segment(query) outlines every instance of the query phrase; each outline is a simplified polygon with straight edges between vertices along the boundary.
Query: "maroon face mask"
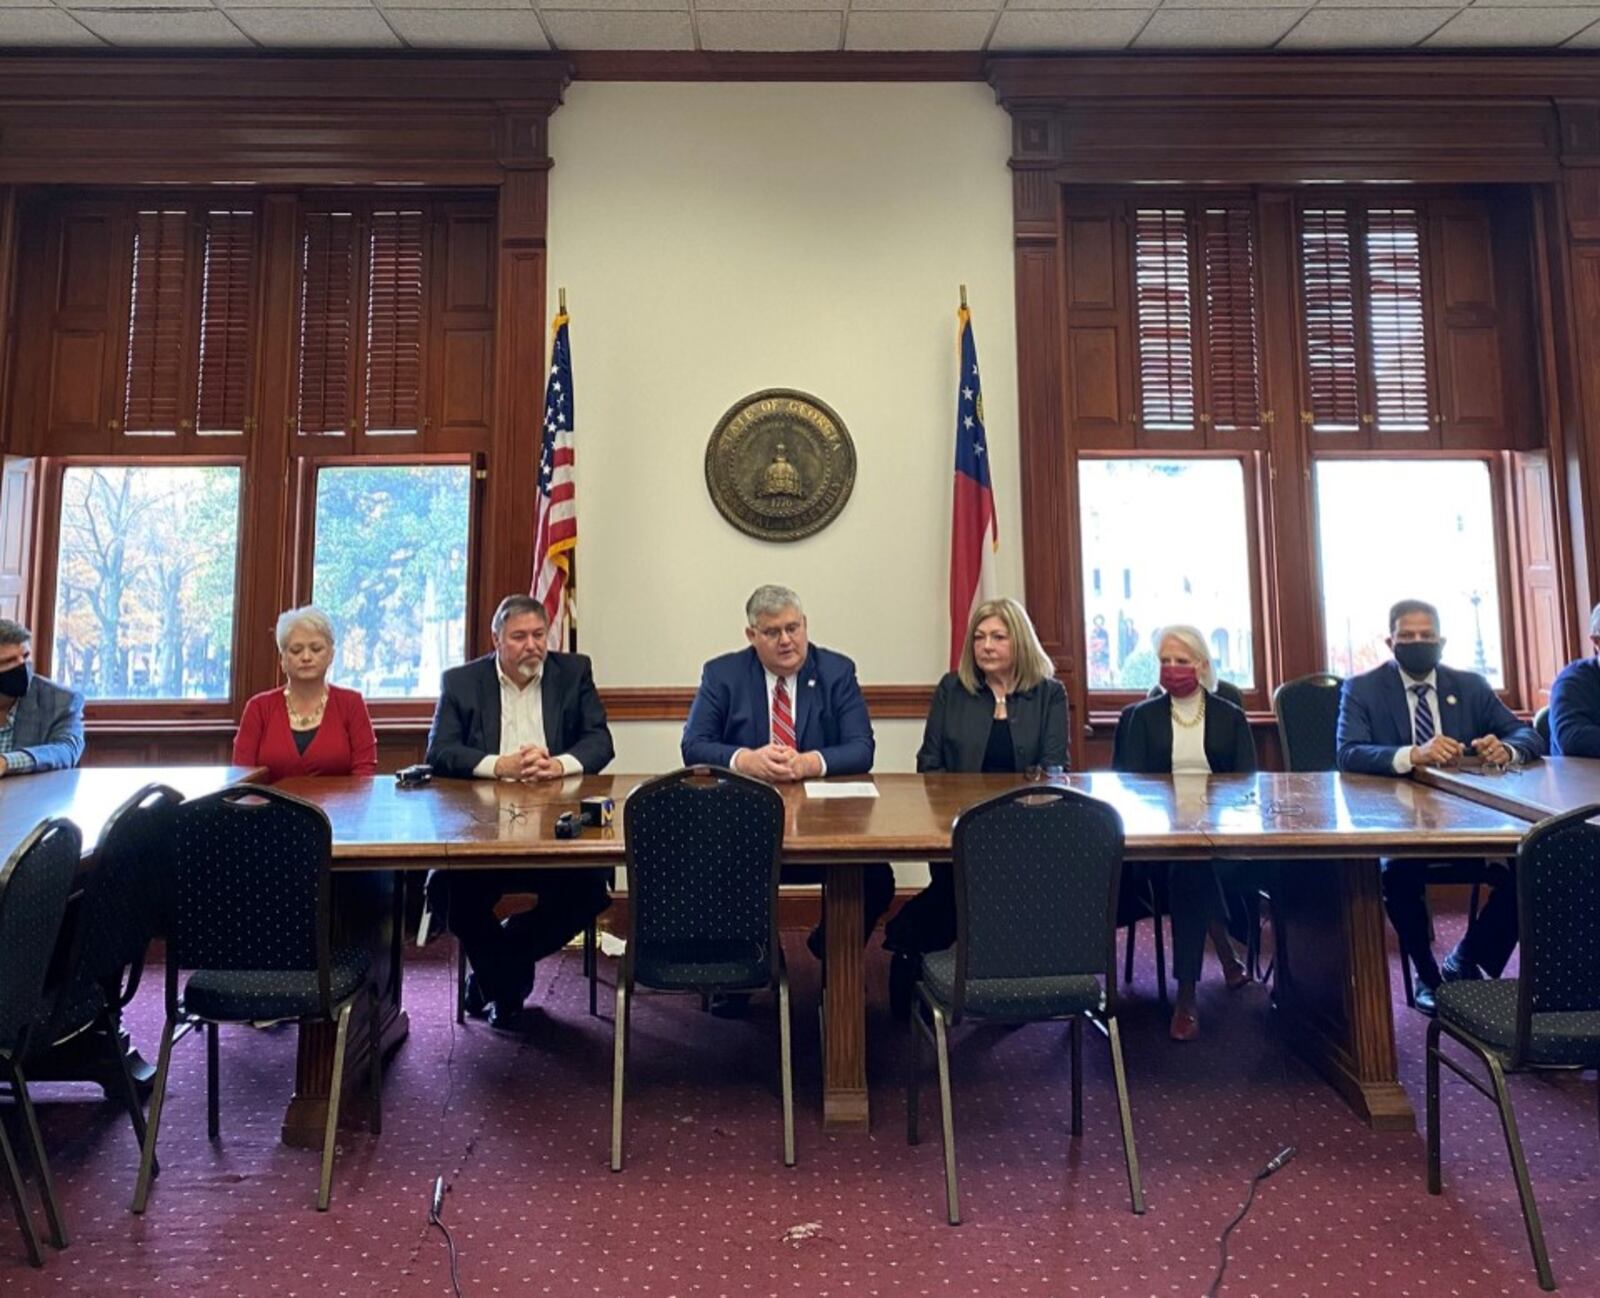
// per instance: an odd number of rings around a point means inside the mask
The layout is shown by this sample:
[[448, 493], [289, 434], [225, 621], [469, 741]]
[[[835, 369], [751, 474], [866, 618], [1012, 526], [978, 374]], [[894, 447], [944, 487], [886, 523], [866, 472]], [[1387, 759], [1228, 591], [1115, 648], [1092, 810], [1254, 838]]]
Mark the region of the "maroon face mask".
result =
[[1170, 695], [1180, 698], [1186, 698], [1194, 693], [1199, 687], [1198, 669], [1191, 665], [1164, 664], [1160, 669], [1160, 686]]

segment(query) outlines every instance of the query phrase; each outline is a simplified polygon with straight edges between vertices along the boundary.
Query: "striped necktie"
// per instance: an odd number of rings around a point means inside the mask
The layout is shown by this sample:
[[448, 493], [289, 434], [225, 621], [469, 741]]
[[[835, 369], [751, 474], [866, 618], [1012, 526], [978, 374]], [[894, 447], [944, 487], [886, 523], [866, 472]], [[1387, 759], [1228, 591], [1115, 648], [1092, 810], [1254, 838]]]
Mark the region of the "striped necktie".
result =
[[771, 728], [772, 742], [778, 746], [791, 749], [796, 748], [796, 739], [790, 695], [785, 678], [779, 677], [776, 681], [773, 693]]
[[1414, 730], [1415, 744], [1420, 747], [1425, 745], [1434, 737], [1435, 731], [1433, 716], [1428, 704], [1427, 696], [1430, 686], [1425, 683], [1411, 686], [1411, 691], [1417, 696], [1414, 711]]

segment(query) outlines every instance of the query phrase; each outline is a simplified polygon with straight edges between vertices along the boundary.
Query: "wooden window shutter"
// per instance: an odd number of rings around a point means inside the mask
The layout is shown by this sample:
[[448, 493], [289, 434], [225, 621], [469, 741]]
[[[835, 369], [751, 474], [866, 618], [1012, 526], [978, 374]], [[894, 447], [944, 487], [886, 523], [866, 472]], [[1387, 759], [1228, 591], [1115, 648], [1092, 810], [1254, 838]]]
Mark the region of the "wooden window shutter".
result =
[[239, 434], [245, 432], [249, 412], [256, 222], [250, 211], [211, 211], [205, 217], [196, 430], [203, 434]]
[[1425, 432], [1429, 430], [1428, 369], [1423, 297], [1420, 216], [1416, 209], [1380, 208], [1367, 213], [1366, 250], [1374, 422], [1379, 432]]
[[1182, 208], [1141, 208], [1135, 210], [1134, 233], [1135, 309], [1138, 347], [1141, 417], [1146, 430], [1189, 430], [1195, 426], [1196, 402], [1188, 215]]
[[423, 286], [423, 249], [427, 231], [426, 215], [420, 210], [373, 211], [368, 263], [365, 364], [365, 431], [370, 435], [412, 434], [419, 431], [422, 377]]
[[183, 394], [184, 355], [187, 336], [186, 288], [189, 218], [186, 210], [144, 210], [134, 213], [132, 277], [124, 400], [123, 432], [130, 434], [174, 436], [179, 432]]
[[1205, 209], [1201, 216], [1202, 265], [1205, 300], [1206, 405], [1212, 426], [1222, 431], [1256, 431], [1261, 427], [1260, 370], [1257, 316], [1255, 236], [1252, 210], [1239, 206]]
[[353, 212], [308, 212], [302, 238], [297, 423], [299, 435], [342, 435], [354, 429], [351, 379], [353, 355], [357, 223]]
[[1301, 220], [1301, 263], [1308, 398], [1312, 429], [1319, 432], [1349, 432], [1361, 429], [1360, 368], [1357, 334], [1353, 238], [1349, 211], [1338, 208], [1304, 210]]

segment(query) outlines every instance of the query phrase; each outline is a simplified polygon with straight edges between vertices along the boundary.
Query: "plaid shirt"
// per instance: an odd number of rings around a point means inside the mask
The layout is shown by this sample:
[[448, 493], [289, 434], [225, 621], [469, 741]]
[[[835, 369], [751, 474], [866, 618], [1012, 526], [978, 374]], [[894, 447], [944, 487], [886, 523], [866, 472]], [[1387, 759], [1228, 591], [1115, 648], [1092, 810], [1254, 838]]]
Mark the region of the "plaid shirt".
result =
[[14, 749], [14, 737], [16, 709], [14, 705], [0, 726], [0, 756], [3, 760], [8, 772], [13, 774], [31, 772], [35, 767], [36, 763], [31, 751]]

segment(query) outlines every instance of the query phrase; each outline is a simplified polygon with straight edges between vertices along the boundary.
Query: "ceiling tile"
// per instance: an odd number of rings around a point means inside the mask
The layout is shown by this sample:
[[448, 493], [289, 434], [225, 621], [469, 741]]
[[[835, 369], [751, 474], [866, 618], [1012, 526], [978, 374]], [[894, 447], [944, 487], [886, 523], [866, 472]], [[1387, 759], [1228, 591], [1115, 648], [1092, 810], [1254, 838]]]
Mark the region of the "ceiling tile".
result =
[[549, 44], [536, 14], [527, 10], [483, 9], [413, 10], [385, 8], [385, 16], [407, 45], [418, 48], [482, 49], [548, 49]]
[[840, 44], [841, 15], [834, 13], [808, 12], [779, 12], [761, 13], [714, 11], [698, 9], [698, 27], [702, 48], [709, 50], [742, 51], [784, 51], [837, 50]]
[[[372, 9], [374, 0], [213, 0], [217, 6], [229, 11], [244, 8], [262, 8], [315, 10], [338, 9]], [[87, 4], [92, 4], [94, 0], [82, 0]]]
[[[842, 10], [847, 7], [846, 0], [696, 0], [695, 7], [697, 11], [704, 12], [750, 13], [774, 11], [805, 12], [815, 12]], [[576, 6], [582, 4], [584, 0], [561, 0]], [[756, 20], [751, 26], [766, 26], [764, 20]]]
[[[889, 12], [927, 12], [948, 11], [989, 12], [992, 18], [993, 13], [1004, 6], [1004, 0], [849, 0], [852, 13], [880, 11]], [[1148, 5], [1149, 0], [1138, 0], [1142, 4]]]
[[1595, 0], [1472, 0], [1473, 6], [1482, 8], [1505, 7], [1538, 7], [1545, 8], [1572, 7], [1595, 8]]
[[1317, 0], [1162, 0], [1161, 8], [1172, 10], [1190, 10], [1194, 9], [1217, 10], [1288, 8], [1306, 9]]
[[[690, 0], [545, 0], [534, 5], [542, 12], [567, 9], [586, 11], [665, 11], [688, 12]], [[818, 7], [814, 3], [808, 7]]]
[[0, 8], [0, 47], [8, 50], [68, 46], [89, 46], [104, 48], [102, 40], [69, 15], [53, 8], [9, 8]]
[[97, 35], [120, 47], [215, 48], [253, 47], [248, 39], [222, 12], [210, 8], [182, 10], [134, 10], [76, 9], [73, 15]]
[[173, 9], [188, 10], [208, 10], [214, 8], [210, 0], [58, 0], [58, 7], [70, 9], [94, 9], [107, 11], [126, 10]]
[[1424, 43], [1429, 48], [1468, 47], [1521, 48], [1549, 47], [1563, 42], [1600, 18], [1600, 8], [1547, 7], [1525, 7], [1471, 8], [1460, 13]]
[[1452, 8], [1375, 11], [1371, 9], [1319, 8], [1309, 12], [1279, 43], [1278, 49], [1336, 49], [1407, 48], [1426, 38], [1458, 11]]
[[[1325, 6], [1329, 8], [1346, 9], [1375, 8], [1407, 9], [1424, 8], [1448, 8], [1454, 11], [1467, 7], [1471, 0], [1427, 0], [1321, 0], [1319, 7]], [[1595, 0], [1585, 0], [1591, 4]]]
[[1148, 18], [1148, 10], [1070, 10], [1019, 12], [1008, 9], [1002, 16], [988, 47], [992, 50], [1075, 50], [1123, 49], [1135, 37]]
[[[1139, 10], [1147, 13], [1159, 5], [1160, 0], [1009, 0], [1005, 7], [1009, 11], [1059, 10], [1096, 11], [1107, 10]], [[851, 8], [862, 8], [858, 0]]]
[[1163, 9], [1153, 15], [1134, 43], [1134, 49], [1261, 49], [1271, 47], [1297, 22], [1302, 11], [1279, 8], [1242, 8], [1222, 10]]
[[1571, 49], [1582, 48], [1600, 48], [1600, 21], [1579, 33], [1566, 43], [1563, 47]]
[[845, 47], [852, 50], [898, 50], [915, 51], [940, 50], [977, 50], [982, 48], [995, 19], [994, 12], [944, 12], [910, 13], [866, 12], [855, 10], [847, 20]]
[[407, 9], [436, 10], [472, 10], [476, 11], [509, 10], [530, 11], [532, 7], [528, 0], [377, 0], [384, 10]]
[[402, 43], [376, 10], [287, 8], [279, 9], [252, 8], [232, 14], [233, 20], [253, 41], [270, 48], [387, 49], [401, 47]]
[[594, 50], [689, 50], [695, 48], [693, 29], [687, 12], [621, 13], [551, 10], [544, 16], [556, 48]]

